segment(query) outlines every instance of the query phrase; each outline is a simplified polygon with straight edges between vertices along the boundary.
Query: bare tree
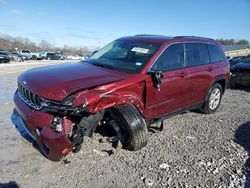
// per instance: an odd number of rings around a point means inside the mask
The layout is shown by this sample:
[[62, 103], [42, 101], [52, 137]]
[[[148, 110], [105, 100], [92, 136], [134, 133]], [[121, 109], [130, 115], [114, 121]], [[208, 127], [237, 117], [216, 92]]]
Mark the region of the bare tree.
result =
[[50, 50], [52, 48], [52, 44], [49, 43], [49, 42], [45, 40], [41, 40], [38, 46], [43, 50], [46, 51]]
[[0, 35], [0, 50], [7, 50], [12, 51], [25, 49], [28, 50], [38, 52], [43, 50], [44, 51], [48, 51], [61, 53], [76, 54], [91, 54], [91, 51], [86, 47], [79, 48], [71, 47], [64, 45], [62, 48], [53, 46], [52, 44], [45, 40], [41, 40], [39, 44], [38, 45], [34, 42], [30, 41], [28, 38], [18, 37], [12, 37], [8, 35]]

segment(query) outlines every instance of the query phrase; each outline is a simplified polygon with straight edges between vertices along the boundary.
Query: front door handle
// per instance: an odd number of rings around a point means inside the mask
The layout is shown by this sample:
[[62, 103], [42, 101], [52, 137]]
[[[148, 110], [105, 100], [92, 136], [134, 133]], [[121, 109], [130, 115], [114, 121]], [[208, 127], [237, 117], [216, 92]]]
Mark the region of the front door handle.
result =
[[215, 69], [212, 67], [208, 67], [207, 71], [211, 72], [212, 71]]
[[183, 72], [182, 72], [178, 74], [177, 75], [177, 76], [182, 78], [186, 76], [187, 76], [187, 74]]

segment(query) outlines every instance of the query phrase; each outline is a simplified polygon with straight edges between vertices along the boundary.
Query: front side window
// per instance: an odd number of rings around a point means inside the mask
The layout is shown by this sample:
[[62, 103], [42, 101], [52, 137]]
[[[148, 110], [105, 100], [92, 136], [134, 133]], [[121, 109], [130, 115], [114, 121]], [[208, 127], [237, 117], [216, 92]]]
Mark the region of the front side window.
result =
[[209, 56], [208, 49], [206, 45], [202, 43], [186, 43], [185, 47], [186, 57], [187, 65], [190, 66], [197, 66], [210, 63], [209, 62]]
[[223, 61], [225, 60], [225, 56], [224, 55], [218, 47], [219, 46], [217, 46], [213, 44], [208, 44], [208, 47], [210, 55], [210, 59], [212, 63], [217, 62]]
[[159, 70], [161, 71], [165, 71], [179, 69], [184, 67], [184, 44], [180, 43], [176, 43], [178, 44], [173, 44], [166, 48], [165, 50], [159, 57], [153, 65], [150, 70], [151, 71]]
[[124, 72], [133, 73], [137, 73], [141, 71], [162, 44], [163, 43], [143, 42], [139, 41], [123, 40], [117, 40], [107, 45], [87, 60], [87, 63], [94, 65], [116, 70]]

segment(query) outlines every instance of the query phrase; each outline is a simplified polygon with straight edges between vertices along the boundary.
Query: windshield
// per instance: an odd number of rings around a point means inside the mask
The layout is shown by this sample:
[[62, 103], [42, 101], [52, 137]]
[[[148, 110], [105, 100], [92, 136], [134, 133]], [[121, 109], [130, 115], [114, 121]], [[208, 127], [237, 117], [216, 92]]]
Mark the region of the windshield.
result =
[[157, 50], [160, 47], [161, 43], [153, 43], [143, 42], [124, 40], [117, 40], [107, 45], [87, 60], [87, 62], [97, 66], [99, 66], [124, 72], [133, 73], [137, 73], [141, 71]]

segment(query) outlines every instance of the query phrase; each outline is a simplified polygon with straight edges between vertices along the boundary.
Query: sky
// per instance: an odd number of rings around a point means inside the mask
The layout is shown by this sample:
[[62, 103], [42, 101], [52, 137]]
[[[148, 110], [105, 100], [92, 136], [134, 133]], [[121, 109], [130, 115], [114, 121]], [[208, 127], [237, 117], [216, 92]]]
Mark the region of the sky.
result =
[[86, 46], [92, 49], [103, 46], [108, 43], [120, 37], [138, 34], [156, 34], [169, 36], [188, 35], [201, 36], [213, 38], [244, 39], [250, 41], [250, 0], [154, 0], [79, 0], [6, 0], [0, 0], [0, 35], [6, 34], [15, 37], [26, 37], [38, 44], [41, 40], [46, 40], [55, 46], [61, 47], [64, 45], [75, 47], [82, 47]]

